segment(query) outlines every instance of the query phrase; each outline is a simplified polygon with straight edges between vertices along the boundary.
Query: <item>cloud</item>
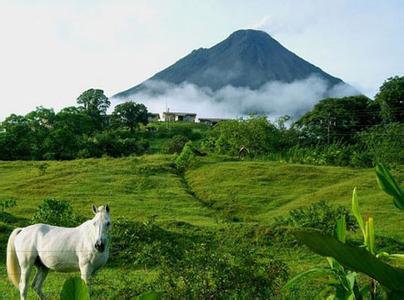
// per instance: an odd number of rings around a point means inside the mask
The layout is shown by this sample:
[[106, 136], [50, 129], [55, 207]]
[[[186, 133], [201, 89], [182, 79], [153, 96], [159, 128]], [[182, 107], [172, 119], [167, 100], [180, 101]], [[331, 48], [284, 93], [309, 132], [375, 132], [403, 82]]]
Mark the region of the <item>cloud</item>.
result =
[[198, 117], [207, 117], [230, 118], [245, 116], [251, 113], [262, 113], [268, 115], [271, 119], [275, 119], [280, 116], [287, 114], [295, 118], [310, 110], [319, 100], [328, 96], [333, 97], [341, 97], [358, 93], [351, 86], [344, 84], [340, 84], [335, 86], [330, 89], [325, 80], [313, 75], [303, 80], [299, 80], [289, 83], [274, 81], [268, 82], [256, 90], [244, 87], [236, 87], [228, 85], [216, 91], [206, 88], [202, 88], [187, 82], [177, 85], [161, 81], [146, 81], [144, 89], [134, 95], [124, 99], [121, 98], [111, 99], [116, 103], [124, 101], [133, 100], [144, 104], [148, 107], [149, 111], [163, 113], [168, 107], [171, 111], [190, 112], [197, 113]]

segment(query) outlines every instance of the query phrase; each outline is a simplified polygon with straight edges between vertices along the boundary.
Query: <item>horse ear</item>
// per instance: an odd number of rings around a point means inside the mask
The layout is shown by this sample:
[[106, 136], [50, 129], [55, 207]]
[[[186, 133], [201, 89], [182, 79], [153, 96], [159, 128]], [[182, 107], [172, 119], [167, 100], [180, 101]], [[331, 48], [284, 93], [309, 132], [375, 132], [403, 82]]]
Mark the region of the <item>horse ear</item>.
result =
[[109, 205], [107, 203], [106, 205], [105, 209], [106, 207], [106, 212], [109, 213], [110, 211]]
[[93, 204], [92, 207], [93, 213], [96, 214], [98, 210], [96, 206]]

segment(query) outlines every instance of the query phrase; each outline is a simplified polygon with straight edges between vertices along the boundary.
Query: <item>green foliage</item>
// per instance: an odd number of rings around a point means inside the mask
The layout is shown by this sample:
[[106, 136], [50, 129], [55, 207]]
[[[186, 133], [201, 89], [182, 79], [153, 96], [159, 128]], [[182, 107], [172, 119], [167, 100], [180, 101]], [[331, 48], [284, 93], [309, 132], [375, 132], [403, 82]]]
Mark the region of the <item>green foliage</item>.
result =
[[[7, 212], [6, 211], [7, 209], [12, 208], [17, 206], [17, 202], [15, 198], [7, 198], [9, 199], [0, 200], [0, 222], [9, 223], [7, 224], [15, 223], [16, 219], [14, 216]], [[1, 229], [0, 231], [1, 233]]]
[[155, 300], [162, 299], [163, 293], [164, 292], [159, 292], [154, 291], [150, 292], [147, 292], [140, 295], [135, 298], [135, 300]]
[[[332, 257], [326, 257], [329, 265], [328, 268], [314, 268], [297, 275], [286, 284], [284, 288], [289, 288], [306, 278], [314, 276], [322, 276], [326, 275], [336, 279], [334, 281], [328, 281], [328, 285], [322, 290], [318, 296], [334, 299], [360, 299], [361, 297], [357, 282], [357, 274], [348, 270], [345, 270], [343, 266], [336, 260]], [[335, 229], [335, 239], [344, 245], [346, 241], [346, 227], [345, 218], [341, 216], [337, 221]], [[298, 235], [299, 230], [293, 230], [296, 237], [301, 241], [299, 234]]]
[[147, 268], [154, 267], [159, 264], [162, 257], [172, 260], [180, 259], [183, 253], [183, 249], [181, 245], [183, 241], [181, 236], [163, 229], [154, 223], [153, 218], [144, 223], [131, 221], [124, 219], [115, 220], [111, 238], [110, 263], [114, 265], [119, 265], [127, 267], [132, 267], [134, 266]]
[[[139, 238], [130, 238], [131, 234], [119, 234], [123, 246], [114, 250], [117, 239], [112, 237], [110, 258], [107, 263], [93, 279], [91, 286], [91, 299], [134, 299], [137, 295], [150, 291], [163, 291], [157, 281], [161, 269], [160, 257], [164, 257], [171, 260], [182, 259], [184, 253], [203, 243], [208, 245], [220, 257], [226, 253], [232, 258], [253, 250], [252, 258], [264, 268], [271, 257], [286, 263], [292, 276], [313, 266], [323, 267], [327, 262], [306, 248], [291, 247], [282, 241], [287, 238], [280, 233], [278, 239], [281, 243], [275, 241], [271, 224], [275, 217], [285, 215], [292, 209], [309, 206], [321, 199], [327, 199], [331, 207], [346, 204], [346, 198], [352, 191], [353, 186], [360, 187], [361, 213], [373, 212], [376, 222], [376, 250], [381, 249], [389, 253], [404, 251], [404, 245], [395, 239], [403, 239], [402, 216], [389, 199], [374, 183], [375, 175], [373, 169], [356, 169], [340, 167], [300, 165], [266, 161], [236, 161], [230, 157], [216, 156], [198, 157], [197, 164], [182, 175], [177, 173], [172, 164], [173, 155], [146, 155], [138, 157], [83, 159], [68, 161], [48, 161], [49, 167], [45, 176], [37, 177], [36, 161], [0, 162], [0, 189], [1, 199], [16, 198], [19, 205], [6, 211], [16, 219], [5, 224], [0, 220], [0, 289], [5, 299], [18, 299], [18, 290], [8, 283], [4, 264], [7, 240], [12, 229], [28, 225], [26, 218], [30, 218], [46, 194], [59, 199], [68, 199], [76, 212], [91, 217], [90, 200], [113, 204], [113, 223], [111, 235], [117, 230], [116, 219], [122, 217], [136, 223]], [[70, 275], [56, 272], [49, 275], [43, 288], [49, 299], [57, 299], [64, 281]], [[292, 299], [313, 299], [328, 277], [305, 283], [302, 289], [295, 289]], [[160, 216], [154, 223], [157, 229], [152, 229], [147, 218], [154, 215]], [[402, 172], [397, 168], [394, 173], [398, 175], [397, 182], [402, 182]], [[232, 215], [243, 221], [235, 223], [230, 221]], [[236, 251], [241, 243], [246, 243], [238, 255]], [[189, 190], [184, 188], [183, 177], [188, 181]], [[30, 288], [29, 299], [35, 299], [34, 292]], [[242, 290], [233, 292], [242, 298]], [[125, 257], [125, 248], [132, 254]], [[354, 234], [355, 244], [361, 243]], [[281, 295], [274, 295], [271, 299], [279, 299]], [[223, 211], [229, 212], [226, 221]], [[192, 192], [204, 203], [193, 197]], [[349, 243], [353, 235], [348, 234]]]
[[153, 137], [159, 139], [168, 139], [178, 135], [187, 137], [188, 139], [193, 141], [201, 139], [210, 128], [208, 125], [198, 123], [186, 122], [174, 122], [170, 123], [166, 122], [158, 122], [154, 123], [148, 124], [147, 128], [149, 129], [148, 137], [151, 138]]
[[[339, 263], [356, 271], [364, 273], [372, 278], [371, 284], [363, 288], [361, 295], [356, 295], [356, 290], [352, 288], [353, 293], [351, 299], [361, 299], [362, 296], [374, 299], [378, 296], [377, 282], [386, 288], [390, 299], [401, 299], [404, 295], [404, 287], [401, 285], [404, 280], [404, 269], [396, 268], [382, 261], [379, 257], [403, 257], [396, 254], [390, 255], [385, 252], [380, 253], [376, 255], [375, 244], [375, 234], [373, 218], [369, 216], [365, 223], [359, 211], [359, 205], [356, 190], [354, 188], [352, 199], [352, 210], [358, 222], [362, 232], [364, 240], [363, 245], [367, 248], [353, 246], [345, 244], [345, 235], [343, 222], [337, 222], [337, 237], [336, 239], [317, 230], [311, 229], [300, 229], [294, 230], [294, 234], [300, 242], [306, 245], [315, 252], [325, 257], [329, 260]], [[396, 206], [401, 209], [402, 191], [392, 176], [383, 165], [377, 165], [376, 171], [379, 184], [382, 190], [394, 197]]]
[[89, 293], [89, 291], [86, 284], [85, 283], [81, 278], [77, 277], [73, 277], [68, 279], [67, 279], [64, 284], [62, 290], [60, 294], [60, 300], [90, 300]]
[[367, 274], [378, 281], [380, 283], [391, 290], [404, 292], [404, 288], [402, 285], [404, 278], [404, 270], [393, 267], [383, 262], [367, 251], [361, 248], [345, 244], [331, 237], [313, 229], [306, 229], [304, 230], [296, 230], [295, 234], [299, 240], [315, 252], [323, 256], [335, 258], [342, 264], [357, 271]]
[[367, 130], [362, 132], [358, 135], [360, 150], [357, 157], [362, 156], [367, 156], [366, 159], [374, 165], [377, 163], [383, 163], [391, 165], [399, 165], [404, 163], [404, 141], [403, 136], [404, 128], [404, 124], [394, 123], [375, 126]]
[[101, 130], [106, 122], [106, 114], [107, 110], [111, 104], [107, 97], [104, 95], [104, 91], [100, 89], [88, 89], [81, 94], [77, 99], [77, 103], [80, 104], [85, 113], [90, 117], [94, 130]]
[[2, 212], [3, 213], [6, 209], [14, 207], [17, 205], [16, 199], [12, 198], [8, 198], [10, 199], [1, 200], [0, 203], [0, 212]]
[[354, 188], [352, 196], [352, 212], [360, 228], [363, 235], [364, 237], [365, 235], [365, 226], [364, 221], [361, 214], [360, 215], [359, 204], [356, 189], [357, 188]]
[[[99, 157], [106, 155], [117, 157], [145, 153], [149, 148], [149, 143], [133, 132], [138, 123], [147, 121], [147, 109], [141, 104], [128, 103], [118, 106], [113, 117], [114, 122], [107, 122], [106, 109], [110, 103], [100, 90], [90, 90], [85, 92], [79, 97], [82, 107], [68, 107], [63, 109], [55, 115], [53, 110], [40, 107], [25, 116], [12, 115], [3, 122], [0, 131], [0, 160], [14, 160], [18, 159], [35, 160], [62, 160], [89, 157]], [[135, 111], [126, 112], [126, 105], [134, 106]], [[46, 168], [39, 169], [40, 175], [46, 174]], [[130, 117], [132, 113], [136, 113], [135, 119], [125, 120]], [[45, 164], [38, 167], [45, 167]]]
[[394, 178], [388, 170], [383, 164], [378, 164], [376, 167], [376, 171], [377, 179], [379, 186], [383, 191], [393, 197], [394, 203], [396, 207], [402, 210], [404, 210], [404, 192], [403, 190], [398, 184]]
[[254, 252], [247, 248], [241, 247], [237, 247], [231, 252], [219, 249], [215, 250], [208, 245], [204, 244], [200, 244], [191, 250], [186, 252], [182, 260], [175, 263], [167, 260], [163, 262], [162, 271], [159, 277], [159, 281], [168, 298], [226, 299], [229, 298], [246, 298], [250, 299], [259, 298], [268, 298], [274, 295], [278, 294], [280, 288], [287, 278], [288, 274], [286, 266], [280, 261], [271, 259], [265, 266], [257, 263], [254, 257]]
[[132, 132], [141, 124], [146, 125], [148, 122], [148, 112], [146, 107], [142, 104], [138, 104], [134, 102], [130, 101], [115, 106], [114, 111], [111, 116], [113, 124], [118, 127], [128, 128]]
[[238, 155], [240, 149], [244, 147], [248, 149], [251, 155], [255, 156], [264, 154], [278, 150], [278, 142], [280, 135], [276, 128], [266, 117], [260, 116], [252, 116], [245, 120], [232, 120], [220, 122], [211, 131], [209, 139], [205, 143], [205, 149], [222, 154]]
[[177, 153], [175, 154], [181, 153], [185, 145], [189, 140], [186, 136], [180, 135], [175, 135], [165, 143], [164, 148], [164, 152], [167, 153], [172, 154]]
[[133, 154], [141, 154], [147, 151], [149, 145], [147, 141], [142, 139], [139, 139], [127, 134], [127, 132], [118, 130], [104, 130], [104, 131], [94, 134], [94, 136], [86, 141], [86, 146], [78, 155], [81, 157], [100, 157], [104, 155], [114, 157], [127, 156]]
[[380, 104], [381, 108], [381, 114], [385, 123], [397, 122], [402, 123], [404, 122], [404, 77], [395, 76], [387, 79], [380, 88], [379, 92], [375, 98], [376, 102]]
[[195, 156], [194, 152], [192, 148], [192, 143], [188, 142], [183, 148], [181, 152], [175, 160], [176, 168], [181, 172], [185, 171], [191, 165], [195, 158]]
[[45, 198], [42, 202], [33, 216], [32, 221], [33, 224], [37, 223], [41, 223], [59, 226], [71, 227], [76, 226], [80, 223], [80, 218], [74, 214], [73, 210], [69, 202], [63, 200], [59, 200], [51, 198]]
[[315, 145], [304, 145], [298, 144], [293, 146], [282, 152], [280, 156], [275, 158], [276, 160], [281, 159], [290, 162], [318, 165], [331, 165], [342, 166], [365, 167], [371, 167], [380, 161], [394, 165], [399, 165], [404, 162], [403, 141], [400, 137], [404, 129], [403, 124], [392, 123], [385, 125], [377, 125], [366, 130], [360, 131], [356, 137], [358, 141], [356, 144], [349, 145], [338, 142], [327, 145], [319, 143]]
[[[179, 233], [164, 229], [156, 224], [154, 218], [142, 223], [119, 219], [115, 221], [112, 236], [110, 259], [109, 265], [126, 268], [141, 267], [147, 269], [160, 266], [160, 271], [156, 282], [152, 283], [148, 289], [164, 291], [164, 298], [223, 298], [240, 296], [249, 298], [254, 297], [260, 298], [278, 294], [280, 288], [287, 278], [287, 266], [282, 262], [275, 259], [266, 260], [262, 262], [259, 258], [258, 249], [249, 242], [251, 231], [240, 231], [240, 227], [228, 227], [222, 232], [212, 233], [205, 231], [201, 232], [189, 224], [176, 223], [175, 227], [181, 228]], [[133, 297], [135, 292], [128, 289], [125, 295]], [[125, 297], [121, 292], [120, 296]]]
[[341, 206], [337, 207], [330, 206], [326, 201], [321, 200], [308, 206], [291, 210], [287, 217], [278, 218], [276, 222], [277, 225], [286, 226], [286, 225], [295, 227], [306, 228], [316, 228], [328, 234], [332, 234], [334, 232], [335, 224], [335, 220], [343, 219], [344, 224], [346, 225], [348, 229], [354, 231], [357, 227], [354, 219], [345, 208]]
[[357, 147], [350, 145], [344, 145], [340, 143], [334, 143], [329, 145], [324, 145], [320, 144], [313, 146], [306, 146], [296, 145], [292, 147], [282, 156], [284, 160], [290, 162], [307, 164], [320, 165], [327, 165], [346, 166], [350, 165], [362, 167], [368, 165], [365, 165], [369, 162], [362, 160], [353, 161], [353, 157], [357, 152]]
[[38, 164], [37, 169], [38, 167], [39, 175], [41, 176], [45, 175], [49, 165], [47, 163], [43, 162], [43, 163]]
[[329, 98], [322, 100], [314, 106], [313, 110], [305, 114], [296, 124], [306, 139], [315, 143], [326, 143], [347, 142], [352, 143], [357, 132], [359, 132], [367, 128], [379, 123], [378, 115], [379, 107], [370, 99], [362, 95], [339, 98]]

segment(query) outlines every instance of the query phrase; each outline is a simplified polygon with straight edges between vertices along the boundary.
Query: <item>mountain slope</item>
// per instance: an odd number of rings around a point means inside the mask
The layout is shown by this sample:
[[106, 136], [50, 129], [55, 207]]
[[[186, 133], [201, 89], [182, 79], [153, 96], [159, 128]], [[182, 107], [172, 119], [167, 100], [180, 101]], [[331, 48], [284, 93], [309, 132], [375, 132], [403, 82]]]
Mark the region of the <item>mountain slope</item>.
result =
[[[256, 30], [240, 30], [235, 32], [223, 41], [208, 49], [201, 48], [192, 52], [172, 65], [158, 73], [146, 81], [153, 80], [162, 81], [173, 84], [179, 84], [185, 82], [192, 83], [200, 87], [207, 87], [214, 91], [228, 85], [236, 87], [247, 87], [251, 89], [257, 89], [267, 82], [278, 81], [288, 83], [306, 78], [313, 74], [325, 80], [330, 88], [344, 81], [330, 75], [291, 52], [265, 32]], [[118, 94], [114, 97], [126, 97], [146, 89], [145, 82]]]

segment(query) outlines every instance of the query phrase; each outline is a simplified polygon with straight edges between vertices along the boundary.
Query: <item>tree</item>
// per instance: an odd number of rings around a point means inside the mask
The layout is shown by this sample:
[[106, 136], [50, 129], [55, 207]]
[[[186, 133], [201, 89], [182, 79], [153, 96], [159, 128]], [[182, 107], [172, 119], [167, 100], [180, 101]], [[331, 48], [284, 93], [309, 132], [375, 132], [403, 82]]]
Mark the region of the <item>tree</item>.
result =
[[146, 107], [142, 104], [138, 104], [134, 102], [130, 101], [116, 106], [112, 115], [112, 123], [118, 127], [124, 127], [128, 128], [132, 132], [141, 124], [147, 125], [148, 119], [148, 112]]
[[365, 96], [361, 95], [341, 98], [328, 98], [322, 100], [314, 106], [313, 110], [305, 114], [301, 119], [296, 122], [295, 126], [300, 129], [303, 135], [307, 137], [313, 141], [325, 143], [338, 142], [352, 142], [355, 134], [380, 122], [379, 115], [379, 105]]
[[378, 93], [374, 99], [380, 104], [381, 108], [381, 115], [385, 123], [398, 122], [402, 123], [404, 120], [404, 77], [395, 76], [390, 78], [386, 80], [380, 88]]
[[212, 130], [209, 138], [205, 146], [215, 151], [232, 155], [237, 155], [242, 147], [247, 148], [249, 152], [253, 156], [266, 154], [270, 152], [274, 152], [279, 150], [279, 132], [275, 126], [264, 116], [252, 116], [245, 120], [231, 120], [219, 122]]
[[53, 128], [55, 120], [55, 113], [53, 109], [48, 109], [41, 106], [36, 108], [36, 110], [29, 113], [25, 116], [31, 130], [32, 141], [31, 150], [31, 154], [33, 159], [44, 159], [43, 155], [48, 151], [44, 142], [44, 141], [49, 135]]
[[90, 116], [96, 129], [101, 129], [105, 123], [106, 119], [106, 114], [107, 110], [111, 104], [107, 97], [104, 95], [104, 91], [100, 89], [89, 89], [82, 93], [77, 99], [77, 103], [80, 104], [86, 113], [86, 114]]
[[61, 111], [57, 113], [54, 128], [69, 128], [73, 132], [78, 135], [86, 134], [90, 134], [92, 130], [92, 120], [90, 116], [85, 112], [83, 108], [73, 107], [65, 107]]
[[2, 158], [0, 157], [1, 160], [29, 159], [32, 159], [31, 153], [33, 140], [30, 125], [26, 117], [18, 115], [12, 114], [3, 121], [1, 125], [0, 132], [1, 136], [0, 140], [2, 148], [0, 149]]

